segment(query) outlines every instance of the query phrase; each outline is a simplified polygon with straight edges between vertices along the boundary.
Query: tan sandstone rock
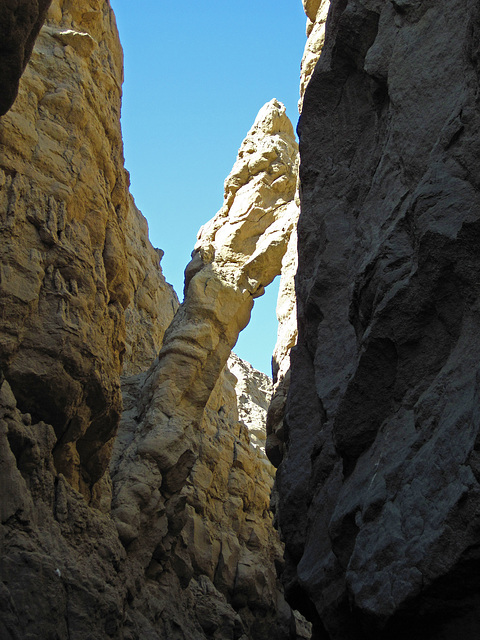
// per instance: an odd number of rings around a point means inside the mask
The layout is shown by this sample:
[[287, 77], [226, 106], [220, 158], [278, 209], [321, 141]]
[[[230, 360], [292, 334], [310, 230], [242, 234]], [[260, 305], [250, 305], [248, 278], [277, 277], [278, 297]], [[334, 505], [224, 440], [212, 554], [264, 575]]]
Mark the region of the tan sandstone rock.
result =
[[266, 422], [267, 410], [271, 400], [273, 387], [271, 378], [251, 366], [248, 362], [244, 361], [232, 352], [227, 363], [228, 369], [236, 378], [235, 389], [240, 420], [247, 426], [252, 444], [257, 447], [264, 448], [266, 439]]
[[[281, 104], [273, 100], [262, 109], [242, 146], [236, 163], [225, 183], [225, 204], [214, 219], [202, 228], [191, 263], [187, 268], [185, 299], [166, 333], [158, 361], [150, 371], [144, 393], [148, 405], [131, 449], [125, 453], [122, 474], [130, 475], [126, 470], [130, 464], [143, 466], [147, 460], [152, 461], [156, 483], [183, 460], [183, 479], [177, 479], [180, 487], [185, 480], [196, 457], [189, 443], [200, 422], [206, 405], [240, 331], [248, 322], [253, 301], [280, 271], [282, 259], [293, 222], [289, 216], [289, 208], [295, 188], [295, 162], [297, 150], [292, 127]], [[141, 504], [137, 502], [139, 510], [129, 511], [135, 502], [127, 485], [123, 483], [122, 490], [117, 496], [119, 526], [127, 537], [136, 538], [140, 522]], [[146, 494], [154, 501], [159, 500], [151, 486], [145, 484]], [[122, 505], [126, 501], [130, 506], [127, 516]]]
[[[77, 489], [90, 496], [107, 468], [121, 407], [119, 378], [125, 339], [124, 311], [133, 293], [128, 279], [124, 228], [129, 215], [127, 181], [123, 166], [122, 143], [119, 121], [122, 73], [122, 52], [112, 26], [114, 18], [108, 5], [95, 2], [95, 13], [86, 25], [78, 26], [84, 11], [77, 3], [58, 1], [52, 5], [47, 23], [42, 31], [14, 108], [0, 121], [0, 199], [2, 214], [2, 277], [1, 281], [0, 364], [23, 410], [54, 425], [58, 441], [54, 454], [57, 467]], [[86, 49], [83, 40], [95, 43]]]
[[113, 461], [114, 513], [120, 537], [129, 550], [129, 561], [132, 567], [149, 566], [158, 582], [169, 576], [184, 588], [201, 577], [206, 591], [218, 590], [239, 613], [248, 636], [262, 638], [269, 628], [275, 628], [278, 637], [289, 637], [294, 619], [278, 588], [275, 567], [281, 560], [281, 545], [273, 529], [269, 503], [274, 471], [264, 454], [252, 445], [247, 427], [239, 420], [234, 377], [225, 366], [239, 332], [248, 321], [253, 301], [279, 272], [293, 223], [290, 204], [295, 191], [297, 150], [292, 128], [282, 105], [272, 100], [260, 112], [239, 153], [236, 164], [225, 183], [225, 203], [216, 217], [201, 230], [191, 264], [187, 267], [185, 299], [164, 336], [158, 360], [129, 387], [128, 422], [123, 419]]
[[[248, 321], [253, 301], [279, 272], [295, 218], [291, 205], [295, 190], [297, 149], [292, 128], [281, 105], [274, 100], [261, 111], [226, 182], [224, 207], [202, 232], [187, 274], [186, 300], [176, 313], [179, 301], [160, 273], [160, 253], [148, 243], [146, 223], [129, 195], [119, 125], [122, 57], [110, 4], [94, 0], [54, 0], [13, 110], [0, 122], [0, 203], [2, 230], [0, 370], [0, 635], [7, 640], [23, 637], [135, 640], [142, 638], [241, 640], [306, 638], [302, 623], [285, 602], [276, 573], [282, 562], [282, 547], [273, 526], [269, 502], [274, 469], [252, 439], [261, 438], [256, 415], [262, 413], [267, 391], [256, 390], [254, 404], [242, 402], [239, 416], [235, 377], [225, 365], [238, 333]], [[236, 360], [239, 369], [267, 387], [265, 377]], [[243, 384], [241, 396], [252, 384]]]
[[[36, 636], [134, 640], [154, 634], [162, 638], [263, 638], [272, 632], [277, 638], [295, 638], [298, 624], [283, 599], [276, 575], [283, 553], [268, 505], [274, 471], [262, 452], [252, 445], [247, 427], [239, 419], [234, 377], [224, 366], [240, 329], [247, 323], [253, 299], [279, 272], [290, 229], [289, 205], [295, 186], [296, 143], [282, 107], [275, 101], [260, 113], [228, 183], [220, 224], [211, 223], [202, 255], [213, 257], [189, 280], [186, 301], [171, 324], [179, 302], [161, 274], [159, 253], [148, 244], [146, 224], [128, 193], [128, 177], [124, 171], [119, 121], [122, 60], [112, 14], [107, 4], [86, 1], [79, 3], [54, 1], [14, 108], [1, 123], [2, 301], [0, 420], [2, 493], [1, 497], [0, 628], [4, 638]], [[121, 372], [124, 408], [118, 436]], [[113, 445], [112, 478], [106, 471]], [[110, 493], [114, 491], [114, 519], [110, 513]]]
[[122, 374], [123, 378], [139, 373], [148, 369], [158, 353], [162, 344], [165, 331], [171, 322], [179, 305], [177, 297], [172, 286], [165, 281], [160, 264], [164, 252], [155, 248], [149, 243], [147, 222], [135, 205], [131, 195], [129, 201], [129, 215], [126, 221], [125, 229], [128, 276], [133, 292], [132, 300], [125, 311], [126, 337], [125, 353]]
[[301, 112], [306, 88], [309, 82], [321, 53], [325, 39], [325, 26], [330, 5], [330, 0], [303, 0], [303, 4], [307, 18], [307, 40], [301, 63], [299, 112]]
[[[277, 339], [272, 360], [273, 364], [273, 391], [272, 398], [267, 411], [266, 428], [267, 439], [265, 445], [266, 452], [273, 465], [278, 466], [284, 454], [285, 431], [284, 424], [285, 410], [290, 380], [290, 353], [297, 340], [297, 326], [295, 288], [295, 277], [298, 265], [297, 250], [297, 238], [296, 227], [294, 227], [289, 239], [286, 252], [282, 262], [281, 277], [276, 311], [278, 323]], [[292, 212], [298, 218], [300, 208], [297, 196], [291, 206]]]

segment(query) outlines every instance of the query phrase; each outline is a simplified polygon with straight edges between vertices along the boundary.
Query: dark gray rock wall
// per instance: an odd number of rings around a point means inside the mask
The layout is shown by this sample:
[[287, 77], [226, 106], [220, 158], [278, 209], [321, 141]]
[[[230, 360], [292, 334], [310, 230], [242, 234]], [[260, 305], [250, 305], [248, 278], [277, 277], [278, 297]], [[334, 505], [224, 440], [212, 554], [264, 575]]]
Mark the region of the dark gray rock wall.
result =
[[287, 545], [286, 588], [291, 602], [316, 620], [316, 637], [343, 640], [371, 639], [448, 640], [480, 636], [480, 447], [479, 358], [480, 220], [479, 5], [473, 0], [332, 0], [325, 47], [307, 90], [299, 126], [302, 209], [299, 224], [299, 268], [297, 278], [299, 339], [292, 355], [291, 391], [287, 407], [287, 453], [277, 475], [280, 498], [278, 520]]
[[19, 80], [31, 55], [36, 38], [42, 25], [52, 0], [0, 0], [0, 116], [6, 113], [13, 103], [17, 94]]

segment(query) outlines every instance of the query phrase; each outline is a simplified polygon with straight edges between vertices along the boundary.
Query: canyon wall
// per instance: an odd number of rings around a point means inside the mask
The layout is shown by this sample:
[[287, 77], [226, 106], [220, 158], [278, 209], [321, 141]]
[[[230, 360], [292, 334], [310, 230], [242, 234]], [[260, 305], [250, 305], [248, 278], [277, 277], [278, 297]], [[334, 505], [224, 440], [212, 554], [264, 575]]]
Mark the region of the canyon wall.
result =
[[185, 301], [181, 306], [160, 268], [161, 252], [149, 245], [147, 225], [128, 192], [120, 128], [122, 53], [110, 4], [99, 0], [53, 0], [13, 107], [0, 121], [0, 211], [2, 230], [0, 286], [0, 543], [0, 634], [2, 638], [89, 639], [247, 640], [308, 638], [309, 627], [285, 602], [277, 575], [282, 565], [283, 548], [273, 527], [268, 501], [275, 471], [257, 445], [266, 438], [257, 420], [264, 415], [270, 390], [267, 378], [229, 354], [242, 328], [248, 322], [254, 299], [279, 273], [298, 209], [292, 205], [296, 182], [297, 144], [283, 106], [273, 100], [261, 110], [226, 181], [224, 207], [201, 231], [191, 264], [187, 267]]
[[[478, 401], [479, 264], [478, 241], [480, 202], [477, 166], [479, 141], [479, 7], [473, 0], [454, 0], [444, 4], [428, 0], [331, 0], [322, 54], [306, 88], [299, 126], [301, 211], [298, 228], [298, 273], [296, 279], [299, 340], [291, 355], [291, 384], [284, 425], [285, 452], [276, 476], [280, 499], [276, 515], [286, 546], [285, 586], [289, 603], [302, 609], [315, 623], [314, 637], [343, 640], [377, 639], [448, 640], [476, 636], [480, 633], [478, 566], [480, 497], [478, 451], [479, 420]], [[312, 24], [318, 15], [322, 2], [305, 3]]]
[[2, 270], [1, 285], [0, 364], [22, 411], [31, 414], [34, 421], [41, 419], [54, 426], [56, 441], [54, 454], [56, 467], [74, 487], [95, 503], [101, 479], [107, 469], [121, 409], [120, 375], [125, 347], [125, 310], [133, 299], [133, 284], [128, 275], [126, 229], [133, 224], [128, 191], [128, 176], [123, 168], [123, 152], [119, 119], [123, 60], [111, 10], [104, 1], [79, 3], [65, 1], [52, 3], [48, 19], [41, 33], [13, 109], [2, 118], [0, 127], [2, 240], [1, 249]]

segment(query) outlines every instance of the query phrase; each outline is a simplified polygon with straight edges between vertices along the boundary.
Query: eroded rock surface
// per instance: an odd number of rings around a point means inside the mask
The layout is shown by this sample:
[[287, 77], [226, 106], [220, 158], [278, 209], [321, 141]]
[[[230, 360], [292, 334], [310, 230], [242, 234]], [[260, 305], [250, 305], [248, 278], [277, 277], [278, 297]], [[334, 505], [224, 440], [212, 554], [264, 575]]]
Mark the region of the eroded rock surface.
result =
[[[241, 330], [248, 322], [254, 300], [279, 272], [293, 222], [289, 214], [292, 196], [295, 188], [295, 168], [292, 164], [297, 152], [293, 131], [282, 105], [273, 100], [262, 109], [242, 146], [236, 163], [225, 183], [225, 202], [219, 213], [200, 232], [194, 256], [186, 271], [185, 299], [166, 333], [158, 360], [150, 370], [143, 393], [149, 404], [132, 447], [125, 454], [122, 474], [130, 478], [129, 465], [153, 465], [154, 474], [158, 476], [153, 485], [157, 486], [163, 475], [178, 464], [180, 458], [185, 457], [185, 464], [178, 482], [183, 483], [195, 459], [190, 442], [201, 422], [204, 409]], [[125, 537], [134, 539], [137, 535], [144, 502], [135, 498], [136, 489], [129, 490], [125, 482], [116, 499], [120, 527]], [[152, 485], [146, 486], [146, 493], [154, 502], [158, 498], [152, 494]], [[127, 511], [121, 506], [125, 503], [129, 505]]]
[[172, 286], [165, 281], [160, 263], [164, 251], [152, 247], [148, 239], [148, 228], [146, 220], [136, 206], [131, 195], [128, 200], [129, 214], [125, 222], [125, 231], [126, 253], [128, 276], [133, 295], [125, 311], [126, 339], [122, 375], [123, 380], [148, 369], [157, 355], [162, 345], [165, 331], [170, 324], [179, 306], [178, 298]]
[[1, 44], [0, 57], [0, 116], [4, 115], [11, 107], [16, 97], [20, 78], [31, 55], [36, 38], [45, 19], [51, 0], [0, 0], [0, 40]]
[[300, 89], [299, 112], [302, 110], [304, 94], [320, 56], [325, 40], [325, 26], [330, 5], [330, 0], [302, 0], [305, 12], [307, 16], [307, 25], [306, 29], [307, 39], [304, 52], [301, 63], [300, 82]]
[[270, 404], [273, 389], [272, 380], [269, 376], [257, 370], [232, 352], [227, 363], [228, 369], [237, 379], [235, 386], [239, 415], [239, 419], [247, 426], [252, 444], [257, 447], [265, 449], [266, 433], [266, 423], [267, 411]]
[[298, 345], [292, 352], [291, 386], [286, 415], [288, 449], [278, 472], [279, 520], [287, 551], [286, 587], [290, 603], [303, 607], [316, 622], [316, 637], [346, 640], [372, 639], [452, 640], [480, 634], [478, 553], [480, 500], [478, 456], [479, 271], [478, 242], [480, 203], [478, 176], [479, 119], [478, 88], [479, 4], [462, 0], [439, 4], [428, 0], [384, 2], [332, 0], [324, 50], [306, 90], [299, 127], [301, 195], [297, 297], [299, 325]]
[[292, 227], [291, 202], [295, 189], [297, 148], [292, 127], [281, 104], [272, 100], [260, 112], [239, 153], [236, 164], [226, 182], [224, 207], [200, 232], [192, 260], [186, 271], [185, 299], [163, 337], [163, 345], [154, 364], [129, 387], [132, 408], [124, 414], [112, 462], [112, 476], [114, 488], [113, 513], [121, 539], [128, 550], [133, 573], [149, 568], [156, 580], [169, 582], [181, 603], [191, 591], [189, 582], [203, 576], [225, 601], [224, 605], [248, 636], [260, 639], [271, 630], [279, 638], [296, 637], [296, 622], [278, 587], [275, 566], [280, 566], [282, 552], [268, 506], [274, 471], [264, 454], [251, 445], [247, 427], [239, 421], [234, 377], [224, 367], [239, 333], [248, 321], [254, 300], [279, 272]]
[[296, 223], [298, 219], [299, 211], [298, 193], [296, 193], [295, 198], [291, 205], [291, 210], [295, 223], [289, 238], [286, 252], [282, 261], [281, 277], [276, 312], [278, 323], [277, 339], [272, 359], [273, 381], [273, 389], [272, 398], [267, 411], [266, 426], [267, 438], [265, 444], [266, 453], [271, 461], [275, 466], [279, 465], [283, 457], [285, 449], [285, 435], [284, 420], [286, 404], [290, 382], [290, 354], [297, 341], [297, 328], [295, 286], [295, 276], [298, 264], [297, 253], [297, 238]]
[[124, 312], [133, 298], [133, 284], [129, 281], [126, 248], [126, 228], [131, 226], [127, 175], [123, 168], [123, 151], [119, 121], [123, 60], [113, 15], [108, 3], [97, 1], [78, 3], [61, 0], [53, 2], [13, 109], [0, 121], [0, 197], [2, 218], [1, 277], [0, 364], [22, 410], [32, 414], [33, 420], [43, 420], [54, 426], [57, 439], [54, 455], [57, 469], [89, 499], [95, 500], [99, 482], [106, 471], [121, 409], [120, 376], [125, 345]]
[[[14, 106], [0, 123], [0, 212], [2, 224], [1, 269], [0, 372], [0, 636], [6, 640], [22, 638], [156, 640], [249, 640], [306, 638], [310, 630], [285, 602], [276, 573], [282, 564], [282, 549], [268, 505], [275, 470], [258, 447], [253, 447], [247, 427], [239, 418], [234, 376], [224, 366], [241, 328], [248, 322], [253, 300], [279, 272], [293, 222], [289, 207], [295, 187], [297, 145], [283, 107], [275, 101], [262, 110], [227, 181], [225, 207], [202, 234], [188, 277], [187, 299], [177, 313], [178, 299], [161, 274], [160, 253], [149, 244], [146, 223], [129, 195], [119, 124], [122, 71], [122, 55], [110, 5], [96, 0], [54, 0]], [[247, 414], [254, 433], [252, 409]], [[267, 390], [256, 399], [263, 404]]]

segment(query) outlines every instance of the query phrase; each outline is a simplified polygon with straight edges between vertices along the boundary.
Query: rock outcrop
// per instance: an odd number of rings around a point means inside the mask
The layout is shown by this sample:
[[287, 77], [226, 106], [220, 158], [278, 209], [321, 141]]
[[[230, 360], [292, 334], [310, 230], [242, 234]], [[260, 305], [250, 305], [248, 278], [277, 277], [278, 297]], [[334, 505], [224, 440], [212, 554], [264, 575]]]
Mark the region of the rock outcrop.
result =
[[277, 515], [286, 545], [285, 585], [290, 603], [302, 608], [315, 623], [315, 637], [343, 640], [377, 639], [450, 640], [479, 635], [478, 597], [479, 481], [478, 299], [480, 279], [477, 236], [480, 208], [478, 177], [479, 6], [475, 1], [457, 0], [441, 4], [427, 0], [372, 2], [365, 0], [331, 0], [323, 52], [306, 90], [299, 127], [300, 143], [301, 212], [298, 229], [299, 266], [296, 284], [299, 326], [298, 346], [292, 351], [291, 384], [286, 414], [287, 450], [277, 474], [280, 498]]
[[307, 40], [301, 63], [300, 82], [300, 90], [299, 111], [302, 112], [303, 100], [306, 88], [309, 82], [322, 51], [325, 39], [325, 26], [330, 4], [330, 0], [302, 0], [304, 9], [307, 16], [307, 25], [306, 30]]
[[[278, 587], [275, 566], [281, 565], [281, 549], [268, 506], [274, 471], [264, 454], [252, 447], [246, 426], [239, 422], [233, 376], [223, 369], [240, 332], [249, 319], [254, 300], [280, 271], [293, 223], [290, 206], [295, 190], [297, 149], [292, 127], [281, 104], [273, 100], [261, 110], [241, 149], [236, 163], [225, 183], [224, 207], [202, 230], [186, 274], [185, 299], [163, 337], [163, 345], [152, 367], [128, 389], [133, 401], [122, 422], [112, 464], [112, 478], [114, 487], [113, 514], [123, 544], [128, 548], [132, 574], [148, 570], [160, 584], [166, 584], [186, 611], [192, 609], [185, 599], [192, 594], [191, 582], [201, 580], [218, 598], [229, 621], [223, 631], [208, 619], [197, 621], [203, 629], [208, 622], [219, 638], [239, 627], [250, 637], [261, 639], [271, 631], [279, 638], [296, 637], [296, 622]], [[183, 619], [179, 623], [187, 634], [188, 623]]]
[[266, 419], [266, 437], [265, 447], [266, 453], [270, 460], [275, 466], [279, 465], [283, 457], [285, 449], [285, 435], [284, 420], [286, 404], [290, 382], [290, 357], [291, 349], [295, 346], [297, 338], [297, 328], [295, 286], [295, 276], [298, 264], [297, 253], [297, 239], [296, 224], [298, 220], [299, 210], [298, 192], [291, 204], [292, 218], [296, 221], [289, 238], [287, 248], [282, 263], [280, 284], [276, 310], [278, 324], [277, 339], [272, 359], [273, 381], [272, 399], [268, 407]]
[[16, 97], [20, 78], [31, 55], [36, 38], [45, 19], [51, 0], [0, 0], [0, 40], [1, 44], [0, 55], [0, 116], [4, 115], [11, 107]]
[[275, 470], [252, 440], [260, 437], [254, 414], [264, 411], [268, 390], [263, 376], [232, 357], [236, 371], [246, 371], [264, 387], [250, 406], [242, 400], [241, 415], [248, 425], [240, 421], [235, 378], [225, 365], [240, 331], [249, 319], [254, 300], [280, 271], [294, 219], [290, 205], [295, 191], [297, 145], [283, 106], [274, 100], [261, 110], [226, 183], [224, 208], [202, 231], [187, 276], [185, 301], [181, 306], [160, 269], [161, 253], [149, 244], [146, 223], [129, 195], [119, 123], [122, 73], [122, 54], [110, 5], [99, 0], [54, 0], [12, 109], [0, 122], [0, 212], [2, 228], [0, 291], [0, 547], [0, 636], [6, 640], [25, 638], [91, 639], [248, 640], [307, 638], [310, 630], [285, 602], [276, 573], [282, 566], [282, 546], [273, 527], [268, 503]]

